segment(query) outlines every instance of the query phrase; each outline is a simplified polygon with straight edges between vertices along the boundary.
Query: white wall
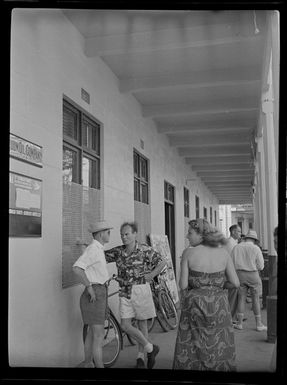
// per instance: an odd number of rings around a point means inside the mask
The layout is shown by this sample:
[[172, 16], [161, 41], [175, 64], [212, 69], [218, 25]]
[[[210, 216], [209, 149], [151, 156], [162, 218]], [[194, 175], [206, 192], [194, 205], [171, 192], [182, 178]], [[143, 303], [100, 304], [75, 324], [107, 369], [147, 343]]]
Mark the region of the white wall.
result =
[[[81, 332], [82, 324], [79, 307], [79, 297], [84, 287], [79, 285], [66, 289], [62, 289], [62, 107], [63, 94], [67, 96], [101, 122], [104, 128], [103, 148], [104, 206], [105, 219], [111, 222], [115, 229], [112, 233], [109, 247], [121, 243], [118, 229], [122, 221], [133, 219], [134, 212], [133, 189], [133, 147], [150, 159], [151, 227], [153, 233], [164, 234], [163, 184], [165, 179], [176, 187], [176, 253], [178, 258], [184, 247], [183, 189], [187, 178], [196, 176], [187, 165], [183, 164], [175, 149], [169, 147], [166, 137], [158, 133], [152, 122], [142, 117], [140, 107], [132, 97], [119, 94], [118, 80], [100, 58], [86, 58], [83, 53], [83, 38], [59, 10], [46, 10], [16, 9], [13, 14], [12, 27], [11, 88], [11, 133], [18, 135], [43, 147], [43, 165], [42, 169], [11, 159], [10, 170], [43, 179], [42, 210], [42, 238], [10, 238], [9, 244], [9, 361], [11, 366], [74, 366], [83, 359]], [[194, 200], [195, 193], [200, 196], [201, 204], [208, 208], [212, 205], [218, 209], [218, 203], [200, 181], [190, 186], [191, 218], [195, 215]], [[81, 99], [81, 87], [90, 93], [90, 106]], [[144, 150], [140, 150], [140, 138], [145, 142]]]

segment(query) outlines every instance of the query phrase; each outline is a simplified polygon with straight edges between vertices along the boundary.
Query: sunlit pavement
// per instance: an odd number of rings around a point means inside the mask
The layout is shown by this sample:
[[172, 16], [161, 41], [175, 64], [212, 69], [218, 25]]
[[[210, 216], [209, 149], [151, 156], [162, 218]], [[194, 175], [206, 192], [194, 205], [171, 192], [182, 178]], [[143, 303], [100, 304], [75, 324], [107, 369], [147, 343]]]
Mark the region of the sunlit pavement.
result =
[[[268, 371], [274, 344], [267, 342], [267, 332], [258, 332], [255, 328], [255, 320], [253, 312], [251, 310], [251, 304], [246, 304], [246, 313], [247, 319], [243, 324], [245, 329], [241, 330], [234, 330], [236, 346], [237, 368], [237, 372], [264, 372]], [[156, 359], [156, 363], [153, 369], [171, 369], [173, 360], [174, 349], [177, 331], [174, 330], [164, 333], [156, 321], [154, 328], [150, 334], [151, 341], [160, 347], [160, 351]], [[137, 351], [136, 346], [131, 346], [125, 336], [124, 341], [124, 348], [121, 352], [119, 357], [113, 368], [134, 368], [136, 363]], [[267, 325], [266, 314], [266, 309], [262, 309], [262, 320], [265, 325]]]

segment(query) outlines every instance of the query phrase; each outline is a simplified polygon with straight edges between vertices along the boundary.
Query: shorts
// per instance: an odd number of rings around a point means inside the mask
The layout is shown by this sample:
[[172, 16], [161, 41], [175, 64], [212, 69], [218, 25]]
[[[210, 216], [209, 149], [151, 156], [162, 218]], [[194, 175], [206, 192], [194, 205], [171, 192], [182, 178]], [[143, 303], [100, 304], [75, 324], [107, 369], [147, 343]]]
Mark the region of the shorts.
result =
[[99, 284], [93, 284], [92, 287], [94, 291], [96, 296], [96, 300], [94, 302], [90, 302], [90, 296], [86, 287], [80, 298], [80, 307], [82, 315], [83, 323], [90, 325], [104, 325], [107, 314], [107, 286]]
[[240, 282], [240, 286], [239, 291], [244, 294], [247, 295], [247, 290], [250, 289], [250, 291], [251, 295], [255, 295], [255, 296], [259, 295], [261, 288], [261, 280], [258, 271], [253, 271], [237, 270], [237, 274]]
[[136, 285], [132, 285], [131, 298], [129, 299], [125, 297], [120, 297], [119, 307], [120, 317], [122, 319], [134, 318], [140, 320], [144, 320], [155, 317], [156, 313], [151, 290], [149, 283], [144, 284]]

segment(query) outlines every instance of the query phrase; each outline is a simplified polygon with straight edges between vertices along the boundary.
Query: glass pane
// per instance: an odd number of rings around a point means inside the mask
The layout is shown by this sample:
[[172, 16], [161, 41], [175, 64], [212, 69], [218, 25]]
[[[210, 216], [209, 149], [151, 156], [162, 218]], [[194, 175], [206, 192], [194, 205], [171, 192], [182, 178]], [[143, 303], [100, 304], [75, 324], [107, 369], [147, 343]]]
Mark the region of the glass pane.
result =
[[88, 126], [85, 124], [83, 124], [83, 133], [82, 137], [83, 135], [82, 141], [83, 139], [83, 146], [88, 147]]
[[98, 160], [94, 160], [90, 158], [84, 156], [83, 158], [82, 167], [82, 182], [83, 186], [88, 187], [96, 188], [100, 188], [100, 181], [99, 166], [100, 164]]
[[134, 180], [134, 200], [139, 201], [140, 201], [140, 197], [139, 182], [138, 180]]
[[91, 187], [100, 189], [100, 162], [97, 160], [90, 160], [90, 161], [92, 165], [91, 182]]
[[138, 177], [140, 176], [139, 173], [139, 158], [138, 154], [134, 153], [134, 175]]
[[141, 168], [141, 177], [145, 180], [147, 181], [147, 162], [146, 160], [141, 158], [140, 162]]
[[76, 112], [72, 111], [65, 106], [63, 108], [63, 129], [64, 135], [65, 135], [76, 140], [77, 140], [77, 116]]
[[78, 182], [77, 178], [78, 162], [78, 155], [76, 151], [71, 150], [71, 149], [64, 146], [63, 149], [63, 176], [64, 182]]
[[171, 200], [169, 201], [174, 202], [174, 190], [172, 186], [170, 185], [168, 185], [168, 200]]
[[164, 182], [164, 196], [167, 201], [168, 199], [168, 186], [167, 182]]
[[99, 148], [100, 139], [99, 136], [100, 132], [99, 127], [98, 125], [91, 125], [90, 128], [91, 144], [91, 148], [98, 154], [100, 153]]
[[94, 150], [99, 156], [99, 145], [100, 141], [99, 134], [99, 125], [98, 125], [87, 120], [84, 120], [83, 127], [83, 145], [92, 150]]
[[88, 158], [84, 157], [83, 156], [82, 165], [82, 185], [86, 187], [90, 187], [90, 160]]
[[144, 203], [148, 203], [148, 186], [145, 184], [141, 184], [141, 201]]

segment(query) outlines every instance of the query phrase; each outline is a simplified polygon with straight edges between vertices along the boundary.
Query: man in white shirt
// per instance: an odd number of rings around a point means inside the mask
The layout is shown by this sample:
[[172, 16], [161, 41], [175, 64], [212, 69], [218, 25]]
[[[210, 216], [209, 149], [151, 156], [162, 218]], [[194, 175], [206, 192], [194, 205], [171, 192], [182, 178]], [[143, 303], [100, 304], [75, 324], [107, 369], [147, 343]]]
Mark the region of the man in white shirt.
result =
[[80, 298], [80, 305], [83, 323], [89, 325], [88, 330], [84, 344], [84, 349], [85, 359], [78, 367], [95, 367], [104, 367], [102, 355], [102, 346], [104, 335], [104, 326], [107, 309], [107, 288], [105, 284], [109, 277], [104, 251], [104, 244], [109, 242], [110, 234], [110, 229], [113, 229], [106, 222], [102, 221], [94, 224], [89, 227], [89, 232], [91, 232], [93, 237], [93, 242], [87, 247], [83, 253], [73, 265], [73, 270], [77, 275], [85, 286], [85, 289]]
[[242, 330], [243, 328], [242, 324], [245, 307], [246, 298], [248, 287], [250, 290], [252, 301], [252, 309], [254, 313], [256, 322], [256, 331], [266, 331], [267, 327], [262, 324], [259, 296], [260, 286], [261, 283], [259, 273], [258, 271], [264, 269], [264, 259], [261, 251], [259, 247], [255, 245], [255, 241], [258, 240], [256, 231], [250, 230], [245, 237], [245, 242], [240, 243], [234, 247], [231, 254], [240, 283], [240, 286], [238, 294], [238, 300], [237, 315], [238, 323], [233, 326], [237, 329]]
[[[229, 227], [230, 236], [227, 240], [227, 244], [224, 246], [230, 255], [234, 247], [238, 244], [238, 240], [240, 239], [241, 235], [241, 229], [239, 225], [235, 224]], [[227, 287], [228, 289], [228, 297], [233, 324], [237, 322], [236, 316], [237, 312], [238, 298], [238, 289], [233, 286], [231, 287]]]

